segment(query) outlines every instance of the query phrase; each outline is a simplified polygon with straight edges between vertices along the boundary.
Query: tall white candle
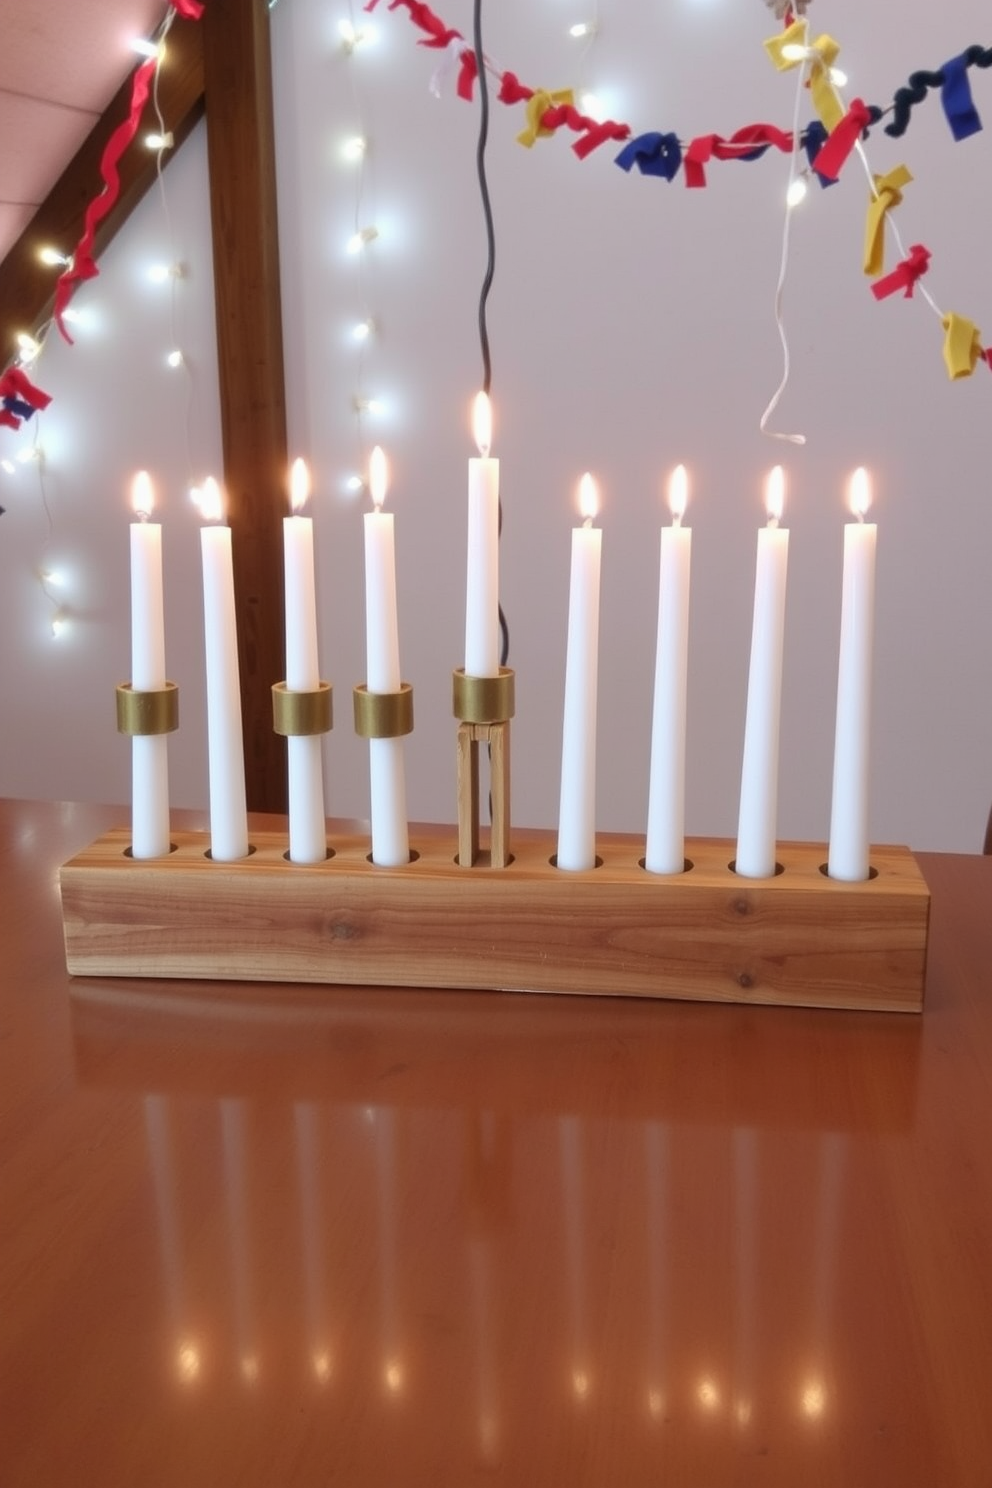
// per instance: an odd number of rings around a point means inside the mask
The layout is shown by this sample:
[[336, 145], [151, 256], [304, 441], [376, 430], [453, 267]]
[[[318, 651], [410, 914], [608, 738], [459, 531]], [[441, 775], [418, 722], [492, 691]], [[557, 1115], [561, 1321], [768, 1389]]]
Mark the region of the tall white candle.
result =
[[564, 709], [557, 867], [575, 872], [595, 867], [595, 789], [599, 610], [602, 531], [591, 526], [599, 503], [594, 479], [587, 472], [580, 482], [580, 507], [584, 520], [583, 526], [572, 530], [570, 589]]
[[645, 867], [658, 875], [681, 873], [684, 868], [684, 802], [688, 631], [692, 529], [681, 526], [687, 498], [687, 477], [684, 465], [677, 466], [670, 480], [668, 497], [674, 522], [661, 532], [659, 599]]
[[850, 504], [858, 520], [845, 525], [842, 602], [832, 800], [828, 865], [829, 877], [858, 882], [869, 877], [868, 805], [876, 542], [877, 526], [863, 521], [871, 500], [868, 473], [861, 467], [855, 471], [850, 484]]
[[201, 497], [201, 512], [207, 524], [201, 530], [207, 706], [211, 856], [220, 861], [238, 860], [248, 855], [248, 839], [241, 707], [230, 526], [221, 524], [222, 502], [218, 485], [211, 476], [204, 484]]
[[465, 652], [465, 671], [469, 676], [488, 677], [498, 676], [499, 669], [499, 461], [489, 455], [492, 433], [491, 405], [487, 393], [479, 392], [473, 404], [473, 433], [480, 455], [469, 460]]
[[[293, 515], [284, 519], [284, 553], [286, 661], [286, 690], [311, 693], [319, 687], [319, 675], [312, 519], [301, 514], [310, 494], [309, 472], [303, 459], [294, 460], [290, 476], [290, 496]], [[326, 856], [326, 832], [320, 735], [287, 737], [289, 832], [289, 854], [291, 861], [309, 863], [323, 861]]]
[[[138, 471], [132, 485], [132, 506], [138, 520], [130, 525], [131, 633], [131, 687], [137, 691], [157, 691], [166, 687], [161, 532], [161, 525], [148, 520], [153, 507], [153, 492], [148, 472]], [[141, 859], [166, 856], [170, 852], [167, 735], [133, 735], [132, 740], [132, 856]]]
[[736, 873], [753, 878], [772, 877], [775, 869], [780, 709], [789, 531], [779, 527], [784, 498], [784, 473], [777, 465], [769, 475], [766, 491], [767, 525], [758, 535], [754, 605], [736, 859]]
[[[387, 488], [388, 471], [383, 450], [376, 445], [370, 458], [369, 484], [375, 510], [364, 517], [366, 597], [367, 686], [370, 693], [397, 693], [401, 684], [396, 596], [393, 514], [381, 511]], [[409, 845], [406, 803], [403, 738], [369, 739], [372, 860], [382, 866], [398, 866], [409, 862]]]

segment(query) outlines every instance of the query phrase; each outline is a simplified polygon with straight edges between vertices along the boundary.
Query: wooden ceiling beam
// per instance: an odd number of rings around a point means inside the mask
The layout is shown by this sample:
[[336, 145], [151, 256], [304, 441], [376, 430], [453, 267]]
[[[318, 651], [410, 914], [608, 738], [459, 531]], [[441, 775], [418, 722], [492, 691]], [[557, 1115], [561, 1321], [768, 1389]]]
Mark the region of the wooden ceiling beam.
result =
[[283, 813], [287, 810], [286, 746], [272, 728], [271, 686], [285, 676], [282, 550], [282, 518], [288, 514], [288, 461], [282, 335], [269, 17], [268, 0], [208, 0], [202, 18], [220, 395], [225, 484], [231, 526], [241, 679], [248, 808]]
[[[86, 209], [103, 186], [99, 165], [109, 136], [130, 114], [132, 78], [128, 77], [0, 265], [0, 369], [16, 354], [16, 336], [19, 331], [36, 332], [50, 316], [58, 270], [41, 263], [39, 251], [48, 245], [69, 256], [81, 237]], [[204, 113], [203, 23], [176, 18], [169, 34], [159, 76], [159, 100], [177, 149]], [[119, 170], [121, 185], [119, 198], [97, 229], [94, 256], [98, 258], [156, 179], [156, 156], [137, 141], [123, 155]]]

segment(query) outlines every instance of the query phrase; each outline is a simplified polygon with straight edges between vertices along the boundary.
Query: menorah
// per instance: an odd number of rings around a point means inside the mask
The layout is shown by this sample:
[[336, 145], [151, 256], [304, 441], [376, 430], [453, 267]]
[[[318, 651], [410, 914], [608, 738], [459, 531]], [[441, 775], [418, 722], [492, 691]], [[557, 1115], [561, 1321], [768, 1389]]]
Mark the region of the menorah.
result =
[[[752, 880], [735, 873], [731, 840], [689, 837], [683, 873], [658, 875], [645, 869], [643, 839], [631, 834], [598, 834], [595, 867], [582, 872], [558, 868], [552, 832], [510, 828], [510, 725], [513, 673], [504, 668], [496, 680], [455, 675], [454, 698], [458, 724], [458, 825], [412, 828], [410, 862], [390, 868], [372, 862], [368, 835], [328, 821], [326, 858], [314, 864], [290, 861], [286, 829], [251, 830], [248, 854], [235, 862], [214, 860], [207, 832], [172, 832], [169, 855], [141, 860], [132, 856], [129, 828], [111, 830], [61, 868], [67, 968], [74, 975], [238, 980], [546, 992], [920, 1012], [925, 982], [929, 893], [912, 853], [901, 846], [873, 847], [869, 879], [852, 883], [828, 877], [822, 843], [779, 843], [773, 876]], [[356, 688], [356, 723], [367, 736], [412, 728], [412, 699], [370, 707], [367, 691]], [[165, 732], [174, 722], [174, 702], [162, 708], [122, 687], [123, 727], [136, 735]], [[480, 825], [479, 749], [491, 744], [493, 822], [488, 831]], [[282, 701], [275, 706], [282, 730], [327, 727], [330, 711], [298, 708], [294, 726]]]

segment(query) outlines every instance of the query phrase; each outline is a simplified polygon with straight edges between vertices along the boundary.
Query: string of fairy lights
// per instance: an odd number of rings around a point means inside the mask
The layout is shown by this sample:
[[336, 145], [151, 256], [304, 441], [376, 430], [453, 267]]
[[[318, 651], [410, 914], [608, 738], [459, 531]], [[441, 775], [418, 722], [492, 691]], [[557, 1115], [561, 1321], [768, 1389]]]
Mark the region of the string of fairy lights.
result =
[[[789, 380], [790, 358], [782, 305], [789, 260], [789, 219], [813, 180], [829, 186], [854, 154], [866, 176], [870, 193], [863, 268], [877, 300], [897, 293], [920, 300], [942, 325], [944, 359], [951, 379], [969, 377], [980, 361], [992, 362], [976, 324], [960, 313], [946, 311], [923, 278], [931, 267], [931, 254], [922, 242], [906, 243], [894, 214], [913, 178], [905, 165], [880, 176], [873, 170], [866, 145], [871, 130], [883, 124], [889, 136], [902, 137], [916, 108], [937, 90], [954, 140], [966, 139], [983, 128], [971, 95], [969, 71], [992, 67], [992, 48], [970, 47], [935, 71], [915, 71], [886, 108], [844, 101], [845, 77], [836, 64], [840, 46], [830, 36], [811, 33], [805, 4], [774, 6], [784, 28], [764, 43], [771, 62], [781, 72], [797, 69], [793, 127], [747, 126], [727, 139], [709, 134], [687, 141], [673, 132], [635, 132], [629, 124], [607, 117], [594, 92], [585, 87], [585, 73], [601, 35], [600, 0], [591, 0], [587, 15], [567, 28], [578, 47], [574, 87], [553, 92], [529, 86], [508, 70], [503, 70], [420, 0], [390, 0], [388, 11], [403, 11], [422, 35], [420, 44], [442, 54], [430, 78], [431, 91], [440, 95], [455, 74], [457, 95], [471, 100], [483, 76], [493, 83], [497, 102], [523, 107], [526, 124], [517, 139], [527, 147], [564, 129], [575, 137], [571, 148], [581, 160], [612, 140], [622, 146], [614, 161], [625, 171], [672, 181], [680, 171], [689, 187], [706, 185], [706, 166], [713, 160], [752, 161], [776, 148], [788, 154], [789, 166], [775, 317], [783, 355], [782, 379], [761, 417], [761, 429], [772, 437], [802, 443], [805, 436], [775, 432], [769, 424]], [[356, 128], [340, 147], [341, 163], [351, 171], [353, 195], [352, 229], [346, 249], [354, 261], [354, 312], [347, 334], [355, 352], [351, 397], [357, 467], [342, 478], [348, 492], [365, 490], [370, 425], [385, 412], [381, 395], [370, 390], [367, 376], [381, 327], [374, 305], [375, 247], [379, 234], [369, 190], [369, 138], [360, 59], [376, 38], [370, 15], [380, 2], [348, 0], [337, 33], [347, 65]], [[86, 234], [73, 253], [56, 244], [45, 245], [40, 256], [58, 275], [54, 320], [19, 334], [16, 356], [0, 377], [0, 422], [19, 436], [18, 448], [0, 457], [0, 473], [11, 480], [32, 469], [51, 538], [52, 522], [46, 491], [42, 416], [50, 398], [36, 381], [53, 322], [70, 341], [71, 330], [86, 334], [86, 313], [69, 303], [76, 284], [99, 273], [90, 255], [92, 219], [109, 209], [107, 189], [89, 205]], [[158, 103], [159, 69], [168, 34], [178, 13], [195, 19], [203, 12], [198, 0], [173, 0], [156, 34], [133, 43], [140, 59], [133, 78], [132, 118], [134, 134], [149, 97], [157, 128], [144, 136], [144, 147], [154, 150], [170, 257], [150, 270], [150, 279], [168, 289], [168, 346], [162, 356], [168, 369], [184, 375], [187, 476], [191, 489], [190, 420], [195, 394], [193, 375], [179, 335], [179, 301], [186, 267], [178, 259], [161, 164], [174, 139]], [[61, 633], [71, 611], [51, 572], [39, 566], [38, 581], [52, 614], [53, 633]], [[808, 96], [817, 117], [801, 128], [801, 104]], [[890, 237], [900, 257], [886, 273], [886, 240]]]
[[[46, 453], [42, 423], [51, 399], [35, 381], [40, 375], [48, 339], [57, 324], [68, 342], [93, 328], [94, 310], [59, 301], [56, 295], [56, 312], [32, 331], [18, 332], [16, 357], [0, 378], [0, 390], [4, 394], [0, 420], [20, 437], [16, 451], [0, 459], [0, 471], [9, 478], [18, 478], [21, 471], [32, 470], [46, 528], [35, 578], [49, 608], [52, 636], [61, 637], [75, 617], [65, 572], [49, 565], [45, 557], [55, 538], [55, 525], [46, 482]], [[163, 166], [175, 140], [162, 111], [159, 96], [159, 77], [169, 32], [179, 11], [171, 5], [153, 36], [133, 38], [130, 49], [140, 58], [135, 79], [148, 67], [150, 104], [158, 127], [142, 135], [141, 146], [155, 153], [156, 180], [164, 222], [162, 239], [165, 255], [147, 267], [146, 278], [151, 292], [166, 289], [167, 342], [161, 354], [162, 364], [170, 374], [181, 372], [185, 384], [183, 430], [188, 486], [193, 491], [190, 423], [196, 395], [195, 373], [183, 348], [181, 290], [188, 269], [176, 252], [176, 238]], [[37, 254], [41, 262], [64, 278], [74, 269], [75, 255], [54, 244], [45, 244]], [[134, 135], [138, 135], [139, 109], [133, 110]], [[95, 277], [95, 270], [81, 277]]]

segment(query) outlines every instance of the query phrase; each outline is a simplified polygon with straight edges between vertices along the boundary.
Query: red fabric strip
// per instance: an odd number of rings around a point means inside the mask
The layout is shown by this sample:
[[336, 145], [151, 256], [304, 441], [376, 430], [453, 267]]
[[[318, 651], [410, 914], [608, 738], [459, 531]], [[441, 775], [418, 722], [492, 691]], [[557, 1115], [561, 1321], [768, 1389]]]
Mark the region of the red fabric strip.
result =
[[841, 169], [847, 160], [871, 118], [869, 110], [861, 99], [856, 98], [852, 102], [847, 113], [830, 134], [816, 156], [813, 165], [815, 171], [831, 180], [837, 180]]
[[120, 181], [117, 167], [122, 155], [135, 136], [150, 90], [157, 63], [157, 58], [149, 58], [134, 73], [129, 115], [113, 132], [105, 147], [101, 161], [101, 175], [105, 184], [103, 192], [90, 203], [85, 214], [83, 234], [73, 256], [73, 261], [56, 282], [53, 316], [63, 338], [72, 345], [72, 338], [66, 330], [63, 317], [76, 283], [95, 277], [100, 273], [92, 257], [97, 224], [109, 213], [119, 196]]

